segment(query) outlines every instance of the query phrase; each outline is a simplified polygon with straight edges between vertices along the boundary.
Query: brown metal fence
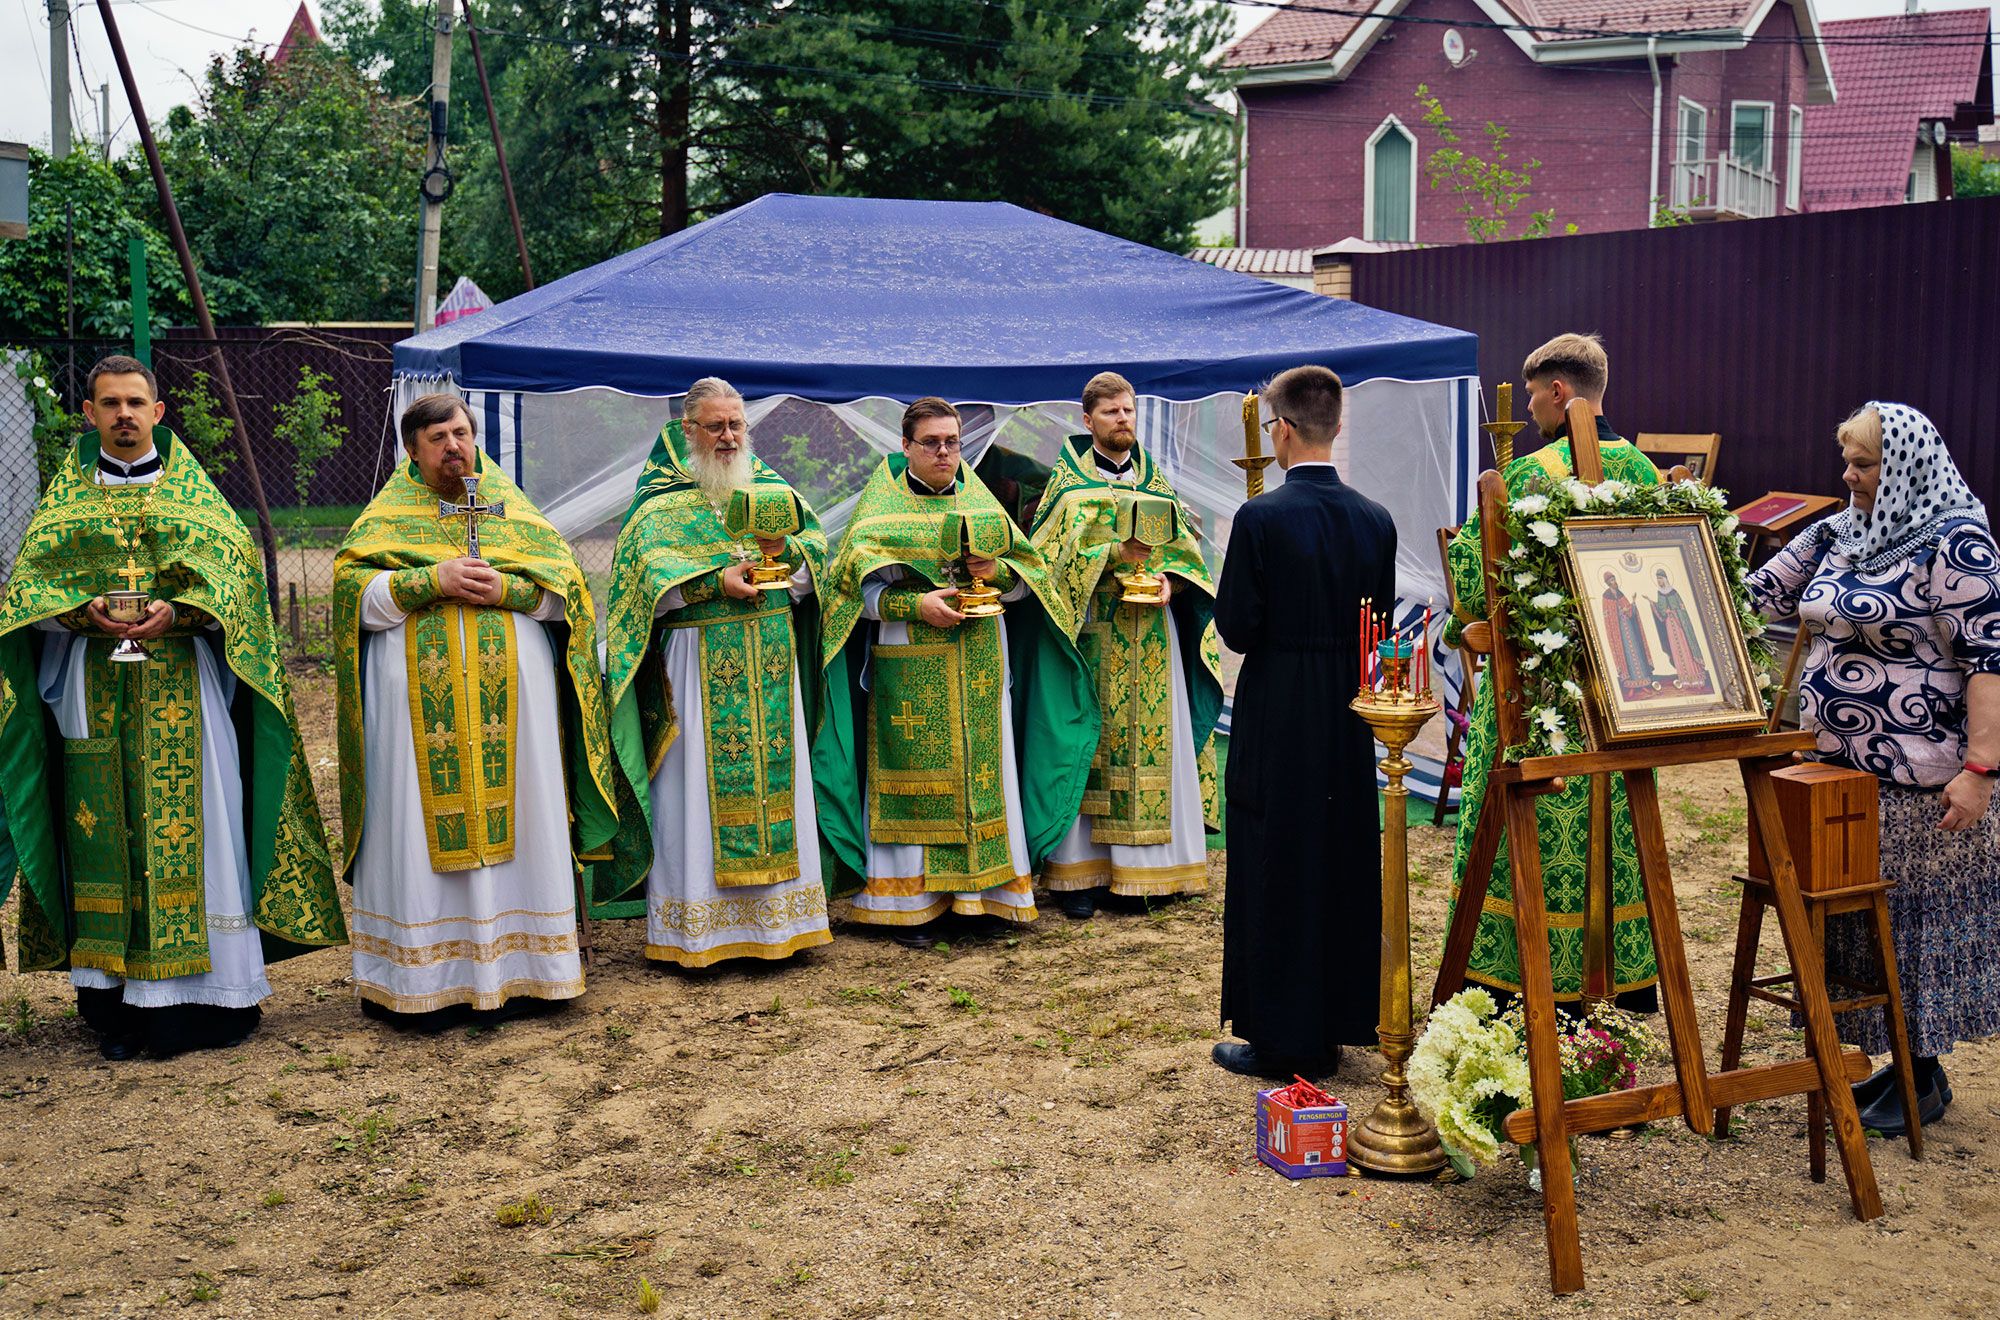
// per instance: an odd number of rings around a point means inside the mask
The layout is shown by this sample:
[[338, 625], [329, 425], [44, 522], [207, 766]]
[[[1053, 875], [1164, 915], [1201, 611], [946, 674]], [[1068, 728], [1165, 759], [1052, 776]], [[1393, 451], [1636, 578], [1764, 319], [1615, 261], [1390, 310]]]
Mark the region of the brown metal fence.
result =
[[[326, 652], [333, 551], [361, 506], [371, 498], [395, 458], [389, 395], [392, 344], [409, 334], [404, 328], [223, 328], [212, 342], [174, 331], [152, 343], [152, 364], [168, 407], [164, 423], [183, 436], [200, 429], [197, 419], [204, 409], [220, 420], [228, 416], [218, 381], [217, 357], [226, 360], [237, 404], [278, 534], [278, 586], [284, 623], [307, 653]], [[89, 370], [103, 355], [132, 352], [131, 341], [59, 340], [4, 344], [10, 362], [26, 351], [67, 412], [79, 415]], [[324, 438], [339, 434], [339, 443], [305, 467], [295, 446], [283, 438], [282, 411], [301, 395], [303, 370], [322, 378], [317, 388], [327, 399], [333, 426], [317, 432]], [[257, 523], [248, 475], [230, 435], [211, 464], [218, 485], [255, 532]], [[19, 447], [33, 418], [16, 418], [11, 389], [0, 388], [0, 448]], [[10, 543], [0, 555], [12, 559]]]
[[[1971, 486], [1992, 509], [2000, 505], [2000, 197], [1751, 221], [1355, 256], [1352, 297], [1360, 303], [1477, 333], [1484, 385], [1516, 379], [1526, 354], [1557, 332], [1594, 330], [1604, 336], [1613, 369], [1605, 413], [1620, 432], [1721, 433], [1717, 482], [1744, 501], [1774, 489], [1841, 494], [1834, 428], [1851, 410], [1872, 399], [1905, 402], [1936, 422]], [[1535, 447], [1532, 427], [1522, 435], [1521, 451]]]

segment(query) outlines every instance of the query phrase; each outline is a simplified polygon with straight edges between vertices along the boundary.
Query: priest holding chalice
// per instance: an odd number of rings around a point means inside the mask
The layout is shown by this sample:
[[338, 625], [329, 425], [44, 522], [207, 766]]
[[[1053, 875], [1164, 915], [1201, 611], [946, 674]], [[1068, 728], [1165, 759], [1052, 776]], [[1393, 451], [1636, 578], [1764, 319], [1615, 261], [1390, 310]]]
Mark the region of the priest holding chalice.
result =
[[[20, 961], [23, 970], [68, 970], [83, 1022], [99, 1034], [107, 1060], [233, 1046], [255, 1031], [269, 986], [266, 962], [345, 941], [346, 933], [254, 541], [194, 456], [165, 425], [154, 374], [135, 358], [107, 356], [90, 371], [85, 413], [93, 428], [62, 455], [24, 537], [0, 611], [0, 785], [21, 868]], [[0, 876], [0, 900], [14, 876]]]
[[1091, 667], [1103, 726], [1080, 811], [1043, 869], [1044, 883], [1068, 917], [1087, 920], [1104, 893], [1140, 901], [1205, 891], [1207, 824], [1214, 818], [1214, 729], [1222, 702], [1219, 655], [1212, 619], [1214, 588], [1196, 537], [1165, 471], [1137, 442], [1137, 400], [1132, 384], [1116, 372], [1102, 372], [1085, 385], [1082, 402], [1087, 434], [1070, 437], [1050, 476], [1032, 534], [1067, 599], [1078, 644]]

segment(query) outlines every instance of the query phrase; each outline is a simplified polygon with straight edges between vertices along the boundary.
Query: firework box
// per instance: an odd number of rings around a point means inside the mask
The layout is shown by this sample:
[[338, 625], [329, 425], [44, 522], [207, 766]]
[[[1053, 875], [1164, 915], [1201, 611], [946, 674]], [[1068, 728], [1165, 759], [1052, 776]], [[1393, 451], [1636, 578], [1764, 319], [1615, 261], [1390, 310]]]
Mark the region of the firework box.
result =
[[1347, 1149], [1348, 1106], [1337, 1099], [1316, 1091], [1313, 1097], [1300, 1096], [1297, 1085], [1258, 1092], [1256, 1116], [1256, 1154], [1261, 1161], [1287, 1178], [1342, 1176], [1348, 1172]]

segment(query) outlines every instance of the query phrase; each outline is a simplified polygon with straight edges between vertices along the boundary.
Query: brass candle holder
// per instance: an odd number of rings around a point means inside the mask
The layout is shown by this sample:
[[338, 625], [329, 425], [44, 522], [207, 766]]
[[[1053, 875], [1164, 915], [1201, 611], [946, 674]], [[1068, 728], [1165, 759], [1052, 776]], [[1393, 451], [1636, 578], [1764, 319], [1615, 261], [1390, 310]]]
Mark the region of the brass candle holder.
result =
[[1135, 541], [1149, 548], [1149, 560], [1131, 566], [1119, 575], [1121, 604], [1160, 605], [1166, 597], [1166, 584], [1161, 576], [1149, 571], [1150, 554], [1175, 541], [1181, 531], [1176, 502], [1164, 497], [1121, 491], [1117, 494], [1113, 522], [1114, 536], [1121, 545]]
[[999, 589], [965, 566], [965, 561], [975, 558], [997, 560], [1013, 547], [1012, 523], [998, 510], [960, 509], [945, 514], [941, 531], [940, 549], [947, 561], [956, 561], [956, 565], [969, 579], [969, 585], [959, 588], [955, 609], [966, 618], [987, 618], [1001, 615], [1004, 611]]
[[1385, 641], [1380, 648], [1381, 688], [1364, 688], [1350, 704], [1388, 751], [1380, 765], [1386, 776], [1381, 872], [1383, 955], [1380, 971], [1379, 1049], [1386, 1063], [1381, 1076], [1388, 1093], [1348, 1135], [1349, 1160], [1358, 1167], [1376, 1174], [1415, 1175], [1433, 1173], [1447, 1163], [1438, 1134], [1409, 1099], [1405, 1068], [1413, 1048], [1407, 845], [1407, 789], [1402, 781], [1414, 765], [1403, 752], [1426, 723], [1442, 709], [1429, 689], [1415, 690], [1408, 681], [1415, 648], [1408, 642]]

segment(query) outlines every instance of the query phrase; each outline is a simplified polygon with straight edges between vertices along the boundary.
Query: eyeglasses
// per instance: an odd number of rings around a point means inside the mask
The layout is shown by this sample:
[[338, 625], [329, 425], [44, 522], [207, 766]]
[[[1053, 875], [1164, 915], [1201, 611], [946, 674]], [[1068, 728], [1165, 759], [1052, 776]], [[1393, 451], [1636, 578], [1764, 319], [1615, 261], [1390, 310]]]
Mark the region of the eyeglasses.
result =
[[1290, 420], [1281, 416], [1273, 416], [1273, 417], [1261, 423], [1259, 428], [1267, 433], [1274, 434], [1272, 428], [1281, 421], [1290, 424]]
[[712, 438], [719, 439], [726, 434], [740, 437], [747, 434], [747, 423], [740, 418], [710, 424], [706, 423], [695, 423], [693, 424]]
[[947, 453], [955, 453], [961, 451], [961, 440], [957, 438], [950, 439], [938, 439], [916, 440], [909, 442], [934, 457]]

